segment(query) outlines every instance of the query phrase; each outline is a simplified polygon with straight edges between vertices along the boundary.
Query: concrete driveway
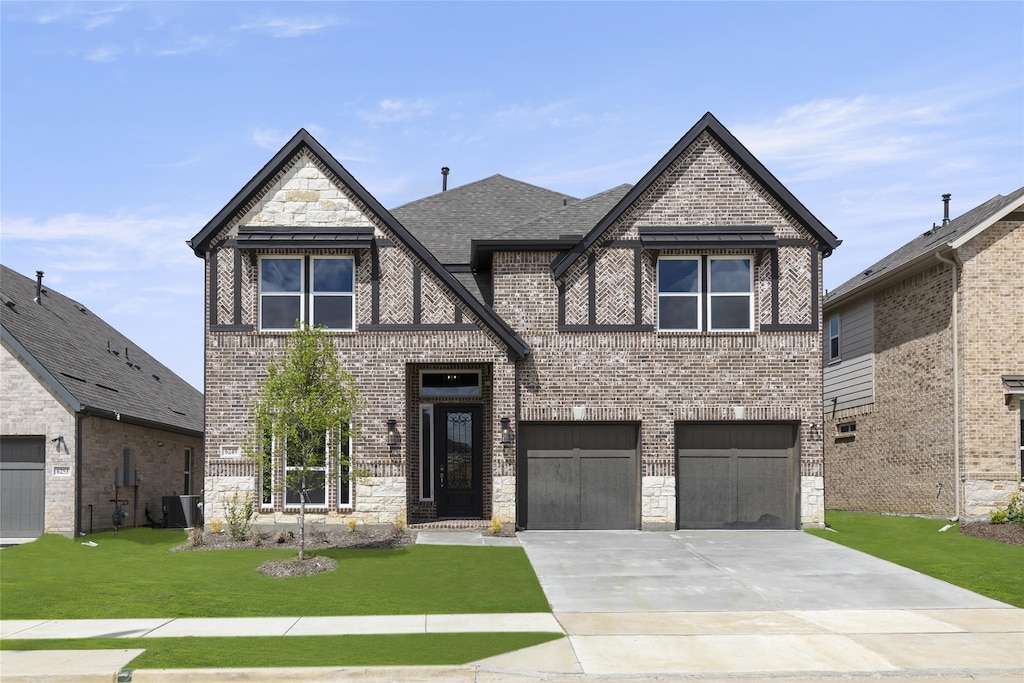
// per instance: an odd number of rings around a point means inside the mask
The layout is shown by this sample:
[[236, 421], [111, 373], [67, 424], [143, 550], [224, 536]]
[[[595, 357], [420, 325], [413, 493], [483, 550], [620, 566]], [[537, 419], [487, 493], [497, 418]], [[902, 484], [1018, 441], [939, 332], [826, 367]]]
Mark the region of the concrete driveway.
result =
[[683, 531], [668, 533], [616, 532], [522, 532], [519, 536], [566, 637], [559, 641], [476, 663], [485, 672], [516, 671], [548, 680], [734, 680], [829, 680], [866, 681], [889, 677], [918, 681], [976, 680], [983, 681], [1024, 680], [1024, 611], [805, 533], [781, 531]]
[[520, 532], [519, 537], [555, 612], [678, 612], [792, 610], [1001, 608], [1007, 605], [896, 565], [798, 531], [713, 531], [645, 532], [632, 531], [566, 532]]

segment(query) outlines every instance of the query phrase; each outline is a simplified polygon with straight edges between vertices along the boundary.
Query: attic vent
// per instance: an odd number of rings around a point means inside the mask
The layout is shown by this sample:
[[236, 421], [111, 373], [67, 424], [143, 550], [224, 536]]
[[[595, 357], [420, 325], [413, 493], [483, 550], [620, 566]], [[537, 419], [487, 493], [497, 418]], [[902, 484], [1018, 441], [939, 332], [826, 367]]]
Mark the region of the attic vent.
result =
[[150, 375], [152, 376], [154, 380], [159, 382], [160, 381], [160, 377], [154, 374]]
[[84, 379], [67, 373], [61, 372], [60, 374], [63, 376], [68, 378], [74, 380], [81, 382], [86, 382], [86, 380]]
[[8, 308], [14, 309], [16, 305], [14, 301], [6, 299], [5, 298], [4, 303]]
[[87, 309], [83, 306], [76, 304], [76, 307], [81, 313], [86, 314], [88, 313]]
[[174, 413], [181, 416], [186, 416], [186, 413], [177, 410], [169, 407], [169, 410]]
[[102, 384], [96, 383], [96, 386], [103, 389], [111, 391], [116, 393], [120, 392], [116, 389]]

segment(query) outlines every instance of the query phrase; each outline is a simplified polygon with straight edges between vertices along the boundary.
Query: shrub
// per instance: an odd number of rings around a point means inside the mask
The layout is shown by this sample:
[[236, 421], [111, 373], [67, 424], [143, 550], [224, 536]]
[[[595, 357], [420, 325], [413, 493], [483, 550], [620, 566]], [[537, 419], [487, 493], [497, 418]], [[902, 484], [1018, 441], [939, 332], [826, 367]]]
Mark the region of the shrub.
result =
[[358, 524], [358, 520], [354, 517], [350, 517], [347, 522], [347, 525], [350, 532], [355, 532]]
[[1007, 520], [1024, 527], [1024, 492], [1019, 488], [1011, 497], [1008, 503], [1005, 511]]
[[497, 518], [493, 518], [490, 522], [490, 532], [494, 535], [500, 535], [503, 531], [503, 523]]
[[1004, 510], [994, 510], [990, 512], [990, 522], [993, 524], [1001, 524], [1006, 523], [1007, 519], [1007, 512]]
[[188, 530], [188, 539], [187, 543], [188, 547], [197, 547], [203, 545], [204, 543], [203, 529], [199, 527], [193, 527]]
[[223, 530], [223, 523], [221, 519], [215, 519], [210, 521], [210, 530], [214, 533], [220, 534]]
[[240, 496], [236, 491], [225, 505], [225, 516], [230, 535], [236, 541], [244, 541], [249, 535], [254, 515], [254, 507], [251, 495]]
[[394, 530], [396, 534], [401, 534], [405, 532], [406, 528], [406, 523], [404, 515], [399, 515], [401, 516], [397, 517], [393, 524]]

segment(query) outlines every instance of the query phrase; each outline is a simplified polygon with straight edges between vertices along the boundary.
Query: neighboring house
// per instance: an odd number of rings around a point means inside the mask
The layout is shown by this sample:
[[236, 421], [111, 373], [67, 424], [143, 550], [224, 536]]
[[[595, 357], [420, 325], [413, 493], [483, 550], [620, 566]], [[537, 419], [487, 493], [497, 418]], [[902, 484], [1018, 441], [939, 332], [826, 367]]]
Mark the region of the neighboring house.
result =
[[826, 486], [830, 509], [944, 516], [980, 516], [1005, 503], [1021, 480], [1024, 381], [1024, 194], [1024, 187], [1006, 196], [998, 195], [950, 222], [947, 196], [943, 225], [935, 226], [828, 294], [825, 301], [824, 383]]
[[203, 486], [203, 395], [81, 304], [42, 285], [42, 272], [33, 280], [0, 265], [0, 321], [2, 325], [2, 351], [0, 355], [0, 536], [6, 539], [35, 537], [48, 532], [70, 536], [113, 528], [114, 498], [125, 501], [126, 527], [150, 524], [146, 511], [155, 522], [163, 523], [164, 496], [176, 497], [168, 501], [170, 524], [180, 523], [180, 495], [193, 495], [196, 502]]
[[321, 523], [351, 518], [371, 522], [499, 519], [530, 529], [796, 528], [824, 523], [821, 416], [821, 264], [840, 242], [713, 117], [708, 113], [639, 182], [580, 199], [496, 175], [388, 211], [303, 129], [188, 243], [206, 263], [207, 522], [224, 513], [223, 502], [241, 490], [259, 497], [262, 523], [294, 520], [298, 493], [281, 487], [287, 465], [275, 443], [271, 471], [260, 473], [244, 448], [251, 436], [250, 401], [269, 361], [281, 354], [295, 319], [330, 327], [339, 357], [367, 401], [353, 443], [328, 443], [329, 452], [349, 448], [354, 468], [309, 497]]

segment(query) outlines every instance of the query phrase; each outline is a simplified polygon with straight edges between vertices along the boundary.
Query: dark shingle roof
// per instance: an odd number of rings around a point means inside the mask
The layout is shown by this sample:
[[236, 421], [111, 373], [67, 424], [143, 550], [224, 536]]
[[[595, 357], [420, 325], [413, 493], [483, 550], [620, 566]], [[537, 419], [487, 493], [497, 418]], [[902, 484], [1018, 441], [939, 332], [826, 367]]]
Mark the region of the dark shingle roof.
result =
[[490, 239], [507, 240], [531, 240], [558, 239], [565, 236], [582, 237], [610, 211], [633, 186], [624, 184], [558, 208], [494, 236]]
[[1024, 186], [1008, 195], [998, 195], [952, 220], [944, 226], [933, 227], [829, 292], [826, 297], [826, 304], [832, 303], [857, 291], [882, 281], [912, 263], [924, 257], [929, 256], [946, 245], [953, 243], [993, 217], [1004, 215], [1020, 207], [1024, 201]]
[[573, 197], [499, 175], [489, 177], [394, 208], [391, 212], [442, 264], [469, 264], [472, 241], [489, 239], [514, 227], [535, 219], [542, 214], [561, 208], [578, 200]]
[[28, 355], [27, 362], [36, 363], [53, 390], [71, 403], [74, 410], [88, 410], [102, 414], [120, 414], [122, 419], [199, 435], [203, 433], [204, 399], [202, 394], [115, 329], [77, 302], [44, 286], [40, 304], [34, 303], [37, 282], [4, 266], [0, 266], [0, 318], [5, 342], [11, 344], [18, 355]]

